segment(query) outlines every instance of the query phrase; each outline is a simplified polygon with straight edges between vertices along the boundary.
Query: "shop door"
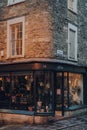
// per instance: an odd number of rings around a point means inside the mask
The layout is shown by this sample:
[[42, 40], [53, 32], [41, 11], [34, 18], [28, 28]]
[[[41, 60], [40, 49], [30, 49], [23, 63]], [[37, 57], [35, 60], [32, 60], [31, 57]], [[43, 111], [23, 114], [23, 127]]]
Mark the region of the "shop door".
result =
[[55, 86], [56, 84], [55, 94], [56, 92], [55, 97], [55, 108], [56, 114], [61, 116], [64, 115], [64, 109], [63, 111], [64, 106], [63, 108], [64, 101], [64, 97], [63, 86], [64, 82], [63, 84], [64, 78], [63, 79], [64, 75], [62, 72], [57, 72], [56, 75], [56, 81], [55, 79], [56, 83]]

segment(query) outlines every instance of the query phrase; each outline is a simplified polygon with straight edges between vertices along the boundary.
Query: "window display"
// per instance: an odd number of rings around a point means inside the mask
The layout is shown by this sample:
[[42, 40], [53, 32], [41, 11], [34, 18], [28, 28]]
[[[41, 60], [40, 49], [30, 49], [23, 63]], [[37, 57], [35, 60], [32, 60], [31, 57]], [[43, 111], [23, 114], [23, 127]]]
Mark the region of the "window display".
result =
[[26, 75], [22, 74], [23, 75], [19, 74], [13, 74], [9, 76], [1, 76], [0, 79], [0, 102], [2, 105], [0, 107], [5, 108], [15, 109], [24, 110], [29, 110], [29, 106], [32, 106], [32, 111], [33, 109], [34, 101], [33, 96], [34, 98], [33, 87], [34, 87], [33, 84], [33, 74], [31, 71], [30, 73]]
[[30, 71], [31, 72], [23, 73], [12, 73], [8, 75], [1, 75], [0, 78], [0, 108], [6, 109], [23, 110], [40, 112], [52, 112], [53, 110], [53, 86], [52, 73], [50, 72], [36, 71], [35, 73]]
[[38, 114], [45, 113], [52, 113], [54, 112], [54, 108], [57, 112], [58, 110], [63, 111], [63, 110], [76, 105], [81, 106], [83, 103], [83, 76], [82, 74], [78, 74], [65, 72], [58, 72], [56, 73], [55, 84], [53, 81], [54, 76], [52, 72], [50, 71], [28, 71], [30, 72], [20, 73], [15, 72], [13, 73], [0, 75], [0, 108], [2, 109], [21, 110], [32, 111]]
[[83, 104], [83, 78], [81, 74], [77, 74], [69, 73], [69, 93], [70, 103], [71, 107], [73, 105], [79, 105]]
[[48, 112], [53, 111], [53, 103], [52, 105], [53, 101], [53, 92], [52, 77], [52, 73], [50, 72], [45, 72], [45, 73], [41, 71], [37, 72], [36, 73], [36, 86], [37, 100], [36, 98], [37, 105], [35, 106], [37, 106], [36, 110], [38, 111], [36, 112]]
[[70, 107], [78, 105], [79, 106], [81, 106], [83, 103], [83, 75], [79, 74], [64, 72], [65, 73], [59, 72], [57, 72], [56, 75], [56, 110], [62, 110], [63, 108], [66, 109]]
[[[30, 73], [26, 75], [13, 75], [12, 78], [12, 105], [13, 109], [15, 105], [17, 108], [16, 109], [30, 110], [29, 107], [33, 107], [32, 108], [33, 111], [34, 101], [33, 96], [34, 98], [33, 94], [34, 96], [33, 86], [34, 88], [33, 83], [33, 73], [32, 72], [28, 72]], [[14, 99], [16, 100], [13, 100]], [[13, 102], [14, 101], [16, 102]], [[19, 104], [21, 105], [18, 105]]]

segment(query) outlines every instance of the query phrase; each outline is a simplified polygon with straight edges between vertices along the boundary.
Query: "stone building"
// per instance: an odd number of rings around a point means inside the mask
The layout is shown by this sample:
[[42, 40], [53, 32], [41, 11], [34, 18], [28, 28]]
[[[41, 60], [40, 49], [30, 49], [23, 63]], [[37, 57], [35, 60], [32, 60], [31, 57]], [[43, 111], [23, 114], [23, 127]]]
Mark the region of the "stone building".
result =
[[87, 75], [87, 71], [86, 67], [87, 63], [87, 56], [86, 52], [87, 48], [87, 19], [86, 21], [87, 1], [85, 0], [83, 1], [77, 0], [19, 0], [0, 0], [0, 119], [8, 122], [44, 123], [52, 116], [56, 117], [69, 116], [84, 112], [86, 111], [87, 99], [86, 89], [87, 85], [86, 83]]

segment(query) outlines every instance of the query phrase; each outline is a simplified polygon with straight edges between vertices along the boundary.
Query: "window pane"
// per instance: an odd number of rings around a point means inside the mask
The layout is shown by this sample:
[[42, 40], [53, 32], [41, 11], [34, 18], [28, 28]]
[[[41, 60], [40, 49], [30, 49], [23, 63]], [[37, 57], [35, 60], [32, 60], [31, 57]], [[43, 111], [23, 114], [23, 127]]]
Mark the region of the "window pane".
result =
[[75, 59], [75, 31], [74, 31], [70, 29], [69, 32], [69, 47], [70, 45], [69, 50], [70, 48], [69, 53], [69, 57], [73, 59]]
[[12, 90], [11, 105], [13, 109], [27, 110], [32, 111], [34, 110], [34, 92], [33, 94], [34, 90], [34, 85], [33, 78], [33, 74], [31, 71], [29, 74], [25, 75], [13, 75], [12, 78]]
[[22, 42], [23, 41], [19, 40], [17, 42], [17, 48], [16, 46], [17, 50], [16, 48], [17, 55], [21, 55], [22, 53]]
[[53, 110], [53, 103], [52, 105], [53, 99], [53, 92], [52, 77], [52, 73], [51, 72], [47, 72], [40, 71], [36, 72], [36, 94], [37, 92], [36, 101], [36, 112], [52, 112]]
[[11, 79], [10, 81], [10, 76], [6, 75], [7, 76], [0, 76], [0, 108], [4, 108], [9, 109], [10, 107], [10, 102], [11, 104], [10, 100], [11, 94], [10, 96], [11, 85], [10, 87], [11, 83], [10, 85], [11, 81], [10, 83]]
[[11, 45], [12, 53], [13, 57], [15, 55], [22, 55], [22, 23], [18, 23], [18, 24], [11, 25]]
[[83, 104], [83, 76], [81, 74], [77, 74], [69, 73], [69, 92], [70, 90], [69, 95], [69, 100], [70, 106], [76, 105], [80, 105]]

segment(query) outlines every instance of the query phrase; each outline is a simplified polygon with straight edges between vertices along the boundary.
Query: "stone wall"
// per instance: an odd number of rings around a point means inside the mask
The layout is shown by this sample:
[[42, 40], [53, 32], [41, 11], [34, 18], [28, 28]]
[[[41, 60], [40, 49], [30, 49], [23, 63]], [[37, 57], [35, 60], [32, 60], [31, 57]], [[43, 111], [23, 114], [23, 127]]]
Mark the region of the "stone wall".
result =
[[85, 1], [78, 1], [78, 62], [83, 65], [87, 65], [87, 0], [83, 0]]
[[0, 113], [0, 122], [6, 124], [12, 124], [10, 123], [15, 124], [47, 124], [49, 120], [49, 117], [47, 116], [35, 116], [31, 115], [33, 116], [21, 114], [16, 114], [4, 113]]
[[[69, 61], [74, 63], [72, 64], [84, 65], [84, 67], [87, 63], [87, 16], [86, 18], [87, 12], [87, 0], [81, 1], [78, 0], [77, 13], [73, 13], [72, 11], [68, 10], [67, 6], [68, 4], [66, 0], [60, 1], [62, 0], [52, 0], [48, 3], [50, 3], [52, 14], [53, 22], [52, 20], [53, 24], [53, 40], [54, 38], [53, 42], [54, 52], [54, 57], [60, 60], [66, 60], [64, 61], [69, 62], [68, 57], [68, 23], [70, 23], [76, 26], [77, 26], [78, 30], [78, 40], [77, 47], [78, 45], [77, 52], [77, 62], [71, 61]], [[61, 50], [63, 51], [63, 55], [56, 55], [57, 51], [57, 50]]]
[[[49, 58], [53, 57], [52, 48], [52, 40], [53, 42], [52, 33], [51, 16], [49, 11], [47, 7], [48, 7], [48, 2], [42, 0], [41, 4], [40, 1], [36, 0], [37, 1], [33, 0], [32, 3], [30, 0], [30, 2], [28, 1], [17, 4], [10, 6], [6, 6], [3, 8], [2, 9], [3, 14], [1, 18], [0, 25], [0, 54], [2, 50], [4, 52], [4, 56], [0, 56], [0, 61], [5, 61], [23, 60], [31, 58]], [[20, 17], [23, 16], [25, 17], [25, 28], [24, 51], [24, 57], [20, 58], [11, 58], [7, 59], [7, 21], [11, 19], [18, 18], [16, 17]]]
[[[7, 6], [6, 0], [4, 0], [2, 6], [0, 6], [0, 52], [0, 54], [2, 50], [4, 51], [4, 55], [2, 58], [0, 55], [0, 61], [5, 61], [9, 60], [9, 61], [29, 59], [30, 58], [55, 58], [59, 60], [65, 60], [65, 61], [70, 63], [71, 62], [75, 63], [82, 65], [86, 65], [87, 63], [87, 53], [86, 55], [87, 49], [87, 23], [87, 19], [85, 16], [87, 15], [86, 13], [87, 9], [86, 4], [87, 6], [87, 2], [86, 0], [82, 1], [78, 1], [78, 9], [77, 14], [72, 12], [71, 11], [67, 9], [67, 2], [66, 0], [60, 1], [62, 0], [27, 0], [24, 2], [10, 6]], [[24, 53], [24, 57], [20, 58], [11, 58], [7, 59], [7, 20], [12, 19], [18, 17], [20, 17], [23, 16], [25, 17], [25, 37], [24, 48], [25, 52]], [[77, 55], [78, 61], [76, 62], [72, 61], [69, 62], [68, 58], [68, 23], [70, 23], [75, 24], [78, 28], [78, 48]], [[57, 50], [59, 50], [63, 52], [63, 55], [57, 55]]]

